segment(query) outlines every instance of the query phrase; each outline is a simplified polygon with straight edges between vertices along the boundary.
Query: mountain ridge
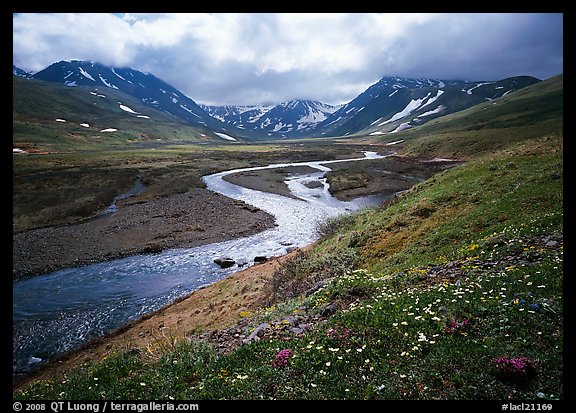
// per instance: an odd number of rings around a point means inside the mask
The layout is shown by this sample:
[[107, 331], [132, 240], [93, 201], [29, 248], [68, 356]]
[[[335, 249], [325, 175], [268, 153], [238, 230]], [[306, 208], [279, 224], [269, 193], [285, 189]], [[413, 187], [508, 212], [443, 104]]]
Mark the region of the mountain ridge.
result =
[[232, 106], [217, 106], [199, 105], [210, 115], [226, 123], [230, 123], [241, 128], [249, 128], [262, 131], [271, 136], [280, 134], [282, 138], [301, 134], [314, 129], [316, 125], [326, 119], [343, 105], [330, 105], [314, 100], [294, 99], [274, 105]]
[[119, 90], [136, 98], [147, 106], [178, 117], [195, 126], [200, 126], [209, 128], [216, 132], [245, 138], [246, 133], [240, 129], [225, 124], [207, 114], [195, 101], [166, 82], [149, 72], [143, 72], [129, 68], [120, 68], [106, 66], [94, 61], [63, 60], [52, 64], [42, 70], [31, 75], [30, 78], [56, 83], [60, 83], [73, 87], [79, 86], [102, 87]]
[[[423, 124], [440, 116], [456, 112], [487, 101], [502, 97], [511, 92], [542, 81], [532, 76], [515, 76], [499, 80], [483, 81], [445, 80], [426, 78], [413, 79], [394, 76], [385, 76], [348, 103], [336, 106], [324, 104], [316, 101], [294, 100], [264, 107], [254, 106], [201, 106], [211, 115], [221, 120], [244, 128], [263, 129], [271, 136], [278, 133], [283, 137], [333, 137], [360, 134], [381, 134], [392, 133]], [[297, 102], [301, 105], [306, 105], [312, 101], [317, 108], [323, 105], [331, 110], [317, 110], [325, 119], [317, 118], [303, 127], [301, 119], [307, 115], [299, 108], [299, 117], [292, 114], [287, 114], [285, 109], [293, 102]], [[309, 115], [314, 110], [308, 110]]]
[[120, 90], [140, 100], [143, 104], [178, 117], [193, 125], [206, 127], [225, 136], [247, 140], [351, 136], [371, 134], [375, 135], [394, 133], [423, 124], [438, 117], [453, 113], [487, 101], [502, 97], [511, 92], [541, 81], [532, 76], [516, 76], [498, 80], [471, 81], [459, 80], [444, 80], [429, 78], [407, 78], [395, 76], [384, 76], [351, 101], [342, 105], [331, 105], [312, 100], [297, 99], [270, 105], [231, 105], [221, 106], [197, 104], [194, 100], [151, 73], [143, 72], [134, 69], [109, 67], [93, 61], [59, 61], [38, 72], [30, 74], [13, 65], [14, 75], [64, 84], [68, 86], [98, 86]]

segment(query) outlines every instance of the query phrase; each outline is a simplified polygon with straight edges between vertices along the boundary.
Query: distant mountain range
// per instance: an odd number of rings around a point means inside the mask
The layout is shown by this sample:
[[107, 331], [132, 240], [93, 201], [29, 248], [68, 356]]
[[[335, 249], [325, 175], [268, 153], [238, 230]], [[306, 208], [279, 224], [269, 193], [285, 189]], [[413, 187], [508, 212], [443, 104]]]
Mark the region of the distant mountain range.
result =
[[267, 106], [215, 106], [199, 105], [192, 99], [152, 74], [128, 68], [114, 68], [88, 61], [59, 61], [32, 75], [13, 65], [14, 75], [72, 86], [84, 86], [116, 89], [136, 98], [146, 106], [175, 116], [193, 125], [205, 127], [223, 135], [243, 140], [388, 134], [423, 124], [435, 118], [459, 111], [489, 100], [504, 96], [513, 91], [541, 81], [535, 77], [521, 76], [489, 81], [475, 81], [424, 79], [413, 79], [397, 77], [384, 77], [346, 105], [335, 106], [308, 100], [295, 100]]
[[308, 136], [314, 132], [318, 124], [326, 120], [341, 107], [325, 104], [317, 101], [305, 100], [293, 100], [275, 105], [263, 106], [212, 106], [200, 105], [206, 112], [215, 118], [243, 129], [264, 132], [270, 137], [295, 137]]

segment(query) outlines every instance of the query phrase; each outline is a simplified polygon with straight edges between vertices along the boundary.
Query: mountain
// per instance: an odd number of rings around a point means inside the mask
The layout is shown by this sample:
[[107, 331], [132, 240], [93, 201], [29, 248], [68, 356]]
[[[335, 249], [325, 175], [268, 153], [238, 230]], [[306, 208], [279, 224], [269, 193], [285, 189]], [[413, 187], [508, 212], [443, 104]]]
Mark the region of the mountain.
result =
[[481, 81], [443, 80], [426, 78], [416, 79], [396, 77], [384, 77], [346, 105], [332, 106], [315, 101], [301, 100], [294, 100], [276, 105], [264, 106], [201, 106], [208, 114], [224, 122], [246, 130], [265, 132], [270, 138], [297, 137], [347, 136], [357, 134], [379, 134], [392, 133], [423, 124], [435, 118], [459, 111], [502, 96], [540, 81], [536, 78], [527, 76], [518, 76], [495, 81]]
[[13, 75], [15, 76], [24, 77], [26, 78], [31, 77], [32, 73], [27, 72], [20, 68], [14, 65], [13, 66]]
[[299, 137], [308, 134], [316, 129], [316, 125], [322, 122], [332, 115], [340, 106], [329, 105], [317, 101], [307, 100], [292, 100], [275, 105], [263, 106], [212, 106], [200, 105], [206, 112], [215, 118], [243, 129], [264, 132], [270, 137]]
[[492, 101], [487, 101], [466, 109], [443, 116], [420, 126], [403, 130], [394, 134], [370, 134], [355, 139], [364, 143], [387, 143], [405, 155], [412, 154], [431, 158], [438, 157], [465, 159], [501, 149], [532, 138], [563, 136], [563, 73], [512, 92]]
[[87, 87], [69, 87], [62, 84], [22, 77], [15, 75], [13, 79], [13, 147], [24, 151], [65, 150], [75, 150], [89, 147], [107, 145], [155, 145], [165, 143], [200, 142], [222, 142], [225, 135], [216, 133], [204, 126], [191, 124], [178, 117], [145, 105], [142, 101], [115, 88]]
[[452, 81], [433, 79], [413, 79], [394, 77], [384, 77], [349, 103], [342, 107], [326, 120], [316, 125], [314, 132], [322, 136], [345, 136], [361, 132], [375, 134], [392, 133], [425, 123], [435, 118], [459, 111], [496, 98], [504, 96], [513, 91], [541, 81], [537, 78], [526, 76], [519, 76], [496, 81]]
[[67, 86], [80, 86], [96, 88], [100, 90], [107, 89], [117, 90], [136, 98], [144, 105], [180, 118], [193, 125], [207, 127], [221, 134], [225, 137], [243, 136], [247, 133], [233, 126], [225, 124], [209, 115], [189, 97], [167, 83], [150, 73], [146, 73], [130, 68], [118, 68], [110, 67], [91, 61], [74, 61], [61, 61], [53, 64], [31, 76], [34, 79], [63, 84]]
[[[463, 110], [481, 103], [505, 96], [512, 91], [540, 82], [536, 77], [520, 76], [490, 81], [441, 80], [425, 78], [417, 79], [395, 77], [384, 77], [346, 105], [335, 106], [309, 100], [295, 100], [267, 106], [213, 106], [199, 105], [189, 97], [152, 74], [128, 68], [113, 68], [89, 61], [60, 61], [28, 77], [66, 85], [118, 90], [137, 99], [144, 105], [177, 117], [192, 125], [209, 128], [224, 139], [236, 139], [245, 140], [312, 137], [330, 137], [393, 133], [426, 123], [435, 118]], [[27, 76], [25, 72], [13, 65], [13, 71], [16, 76]]]

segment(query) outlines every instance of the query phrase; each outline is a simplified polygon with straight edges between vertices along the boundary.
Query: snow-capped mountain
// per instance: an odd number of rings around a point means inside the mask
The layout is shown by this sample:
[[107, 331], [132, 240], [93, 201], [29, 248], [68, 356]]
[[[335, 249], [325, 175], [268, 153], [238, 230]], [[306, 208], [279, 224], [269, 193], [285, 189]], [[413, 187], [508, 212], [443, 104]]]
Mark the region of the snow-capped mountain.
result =
[[14, 75], [61, 83], [70, 86], [85, 86], [116, 89], [134, 97], [146, 105], [182, 119], [191, 124], [207, 127], [220, 134], [225, 139], [231, 136], [247, 139], [339, 136], [393, 133], [425, 123], [437, 117], [459, 111], [489, 100], [503, 96], [513, 91], [540, 81], [534, 77], [522, 76], [493, 81], [474, 81], [402, 78], [398, 77], [384, 77], [350, 102], [340, 106], [333, 106], [310, 100], [296, 100], [268, 106], [211, 106], [199, 105], [184, 94], [152, 74], [128, 68], [114, 68], [88, 61], [60, 61], [35, 74], [30, 75], [13, 65]]
[[121, 91], [136, 98], [146, 105], [182, 119], [193, 125], [201, 125], [220, 133], [236, 136], [244, 132], [232, 126], [227, 125], [209, 115], [190, 98], [172, 86], [150, 73], [146, 73], [130, 68], [120, 68], [108, 67], [92, 61], [61, 61], [51, 65], [39, 72], [33, 74], [31, 78], [52, 82], [62, 83], [68, 86], [87, 86], [99, 88], [109, 88]]
[[20, 68], [14, 65], [13, 66], [13, 75], [15, 76], [24, 77], [26, 78], [31, 77], [32, 74], [28, 72], [27, 72]]
[[275, 105], [263, 106], [213, 106], [199, 105], [210, 115], [222, 121], [243, 129], [251, 130], [265, 133], [271, 137], [297, 137], [305, 135], [316, 128], [317, 124], [321, 123], [338, 110], [340, 106], [329, 105], [317, 101], [305, 100], [293, 100]]
[[318, 124], [312, 132], [319, 136], [340, 136], [353, 134], [358, 132], [375, 134], [392, 133], [425, 123], [437, 117], [465, 109], [483, 102], [503, 96], [513, 91], [540, 81], [534, 77], [521, 76], [495, 81], [452, 81], [433, 79], [411, 79], [395, 77], [385, 77], [370, 87], [356, 98], [342, 107], [326, 120]]

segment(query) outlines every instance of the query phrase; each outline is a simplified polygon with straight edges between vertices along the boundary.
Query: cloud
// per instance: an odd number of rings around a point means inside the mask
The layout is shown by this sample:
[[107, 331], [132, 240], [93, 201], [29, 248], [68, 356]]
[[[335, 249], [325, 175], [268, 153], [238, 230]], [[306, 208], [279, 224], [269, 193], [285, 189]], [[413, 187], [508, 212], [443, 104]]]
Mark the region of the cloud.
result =
[[449, 79], [490, 80], [516, 75], [529, 75], [546, 78], [562, 72], [563, 54], [563, 14], [396, 14], [361, 13], [279, 14], [257, 13], [215, 14], [81, 14], [18, 14], [13, 16], [13, 63], [26, 70], [37, 71], [58, 60], [92, 60], [115, 66], [127, 66], [155, 74], [198, 102], [212, 104], [255, 104], [301, 98], [315, 99], [328, 103], [343, 103], [349, 101], [385, 75]]

